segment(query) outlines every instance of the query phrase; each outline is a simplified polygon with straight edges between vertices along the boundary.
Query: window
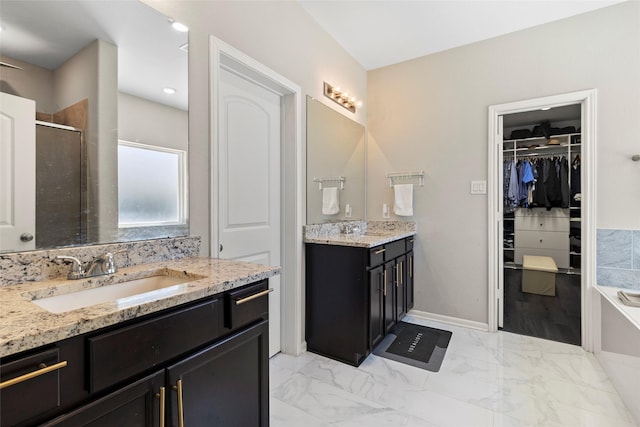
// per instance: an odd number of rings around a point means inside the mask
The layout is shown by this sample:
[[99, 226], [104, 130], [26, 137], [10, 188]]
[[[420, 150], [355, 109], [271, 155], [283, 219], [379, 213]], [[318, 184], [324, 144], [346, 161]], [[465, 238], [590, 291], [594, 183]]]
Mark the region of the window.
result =
[[119, 227], [160, 226], [182, 224], [186, 223], [186, 151], [118, 140], [118, 199]]

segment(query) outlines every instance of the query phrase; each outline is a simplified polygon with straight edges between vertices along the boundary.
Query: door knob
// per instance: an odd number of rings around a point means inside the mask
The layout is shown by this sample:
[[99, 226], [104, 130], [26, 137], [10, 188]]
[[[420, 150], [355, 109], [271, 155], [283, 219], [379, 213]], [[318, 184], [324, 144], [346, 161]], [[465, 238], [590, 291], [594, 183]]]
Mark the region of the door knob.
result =
[[223, 250], [223, 246], [220, 242], [219, 247], [219, 252], [222, 252]]
[[20, 240], [24, 242], [29, 242], [33, 240], [33, 235], [30, 233], [22, 233], [20, 236]]

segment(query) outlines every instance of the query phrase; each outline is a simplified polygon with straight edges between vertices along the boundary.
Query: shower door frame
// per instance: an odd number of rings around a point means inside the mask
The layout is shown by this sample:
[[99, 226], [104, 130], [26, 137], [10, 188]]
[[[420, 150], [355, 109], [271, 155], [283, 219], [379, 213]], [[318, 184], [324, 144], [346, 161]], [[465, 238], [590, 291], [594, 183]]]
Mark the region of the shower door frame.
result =
[[582, 91], [525, 100], [490, 106], [488, 117], [488, 226], [488, 330], [495, 333], [498, 329], [500, 310], [504, 291], [502, 281], [503, 257], [502, 232], [503, 228], [502, 159], [502, 116], [549, 107], [557, 107], [575, 104], [581, 104], [582, 129], [581, 142], [582, 237], [581, 302], [581, 340], [583, 349], [593, 352], [594, 348], [594, 333], [597, 329], [594, 319], [594, 311], [592, 293], [592, 287], [595, 281], [596, 189], [596, 131], [597, 115], [596, 100], [597, 90], [592, 89]]

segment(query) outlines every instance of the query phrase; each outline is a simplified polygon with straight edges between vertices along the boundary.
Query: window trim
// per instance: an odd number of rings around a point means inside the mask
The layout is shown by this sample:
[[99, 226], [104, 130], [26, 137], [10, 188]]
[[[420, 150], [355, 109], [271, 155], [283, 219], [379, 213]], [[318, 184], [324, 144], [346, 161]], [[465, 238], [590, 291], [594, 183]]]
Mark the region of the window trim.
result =
[[182, 225], [187, 225], [188, 211], [187, 194], [188, 186], [187, 163], [187, 151], [155, 145], [136, 142], [120, 139], [118, 139], [118, 147], [123, 146], [159, 152], [175, 154], [178, 156], [178, 221], [157, 221], [147, 222], [123, 223], [120, 221], [119, 208], [118, 209], [118, 229], [128, 228], [151, 227], [156, 227]]

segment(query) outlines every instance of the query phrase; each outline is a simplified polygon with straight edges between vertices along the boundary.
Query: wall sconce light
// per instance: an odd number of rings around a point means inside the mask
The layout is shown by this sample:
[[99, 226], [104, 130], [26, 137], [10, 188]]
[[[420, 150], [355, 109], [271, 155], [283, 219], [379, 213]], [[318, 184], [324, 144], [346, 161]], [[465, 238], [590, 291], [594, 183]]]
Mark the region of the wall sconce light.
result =
[[346, 92], [343, 92], [339, 87], [335, 87], [331, 85], [324, 81], [324, 95], [340, 105], [355, 114], [357, 108], [362, 107], [362, 101], [357, 100]]

